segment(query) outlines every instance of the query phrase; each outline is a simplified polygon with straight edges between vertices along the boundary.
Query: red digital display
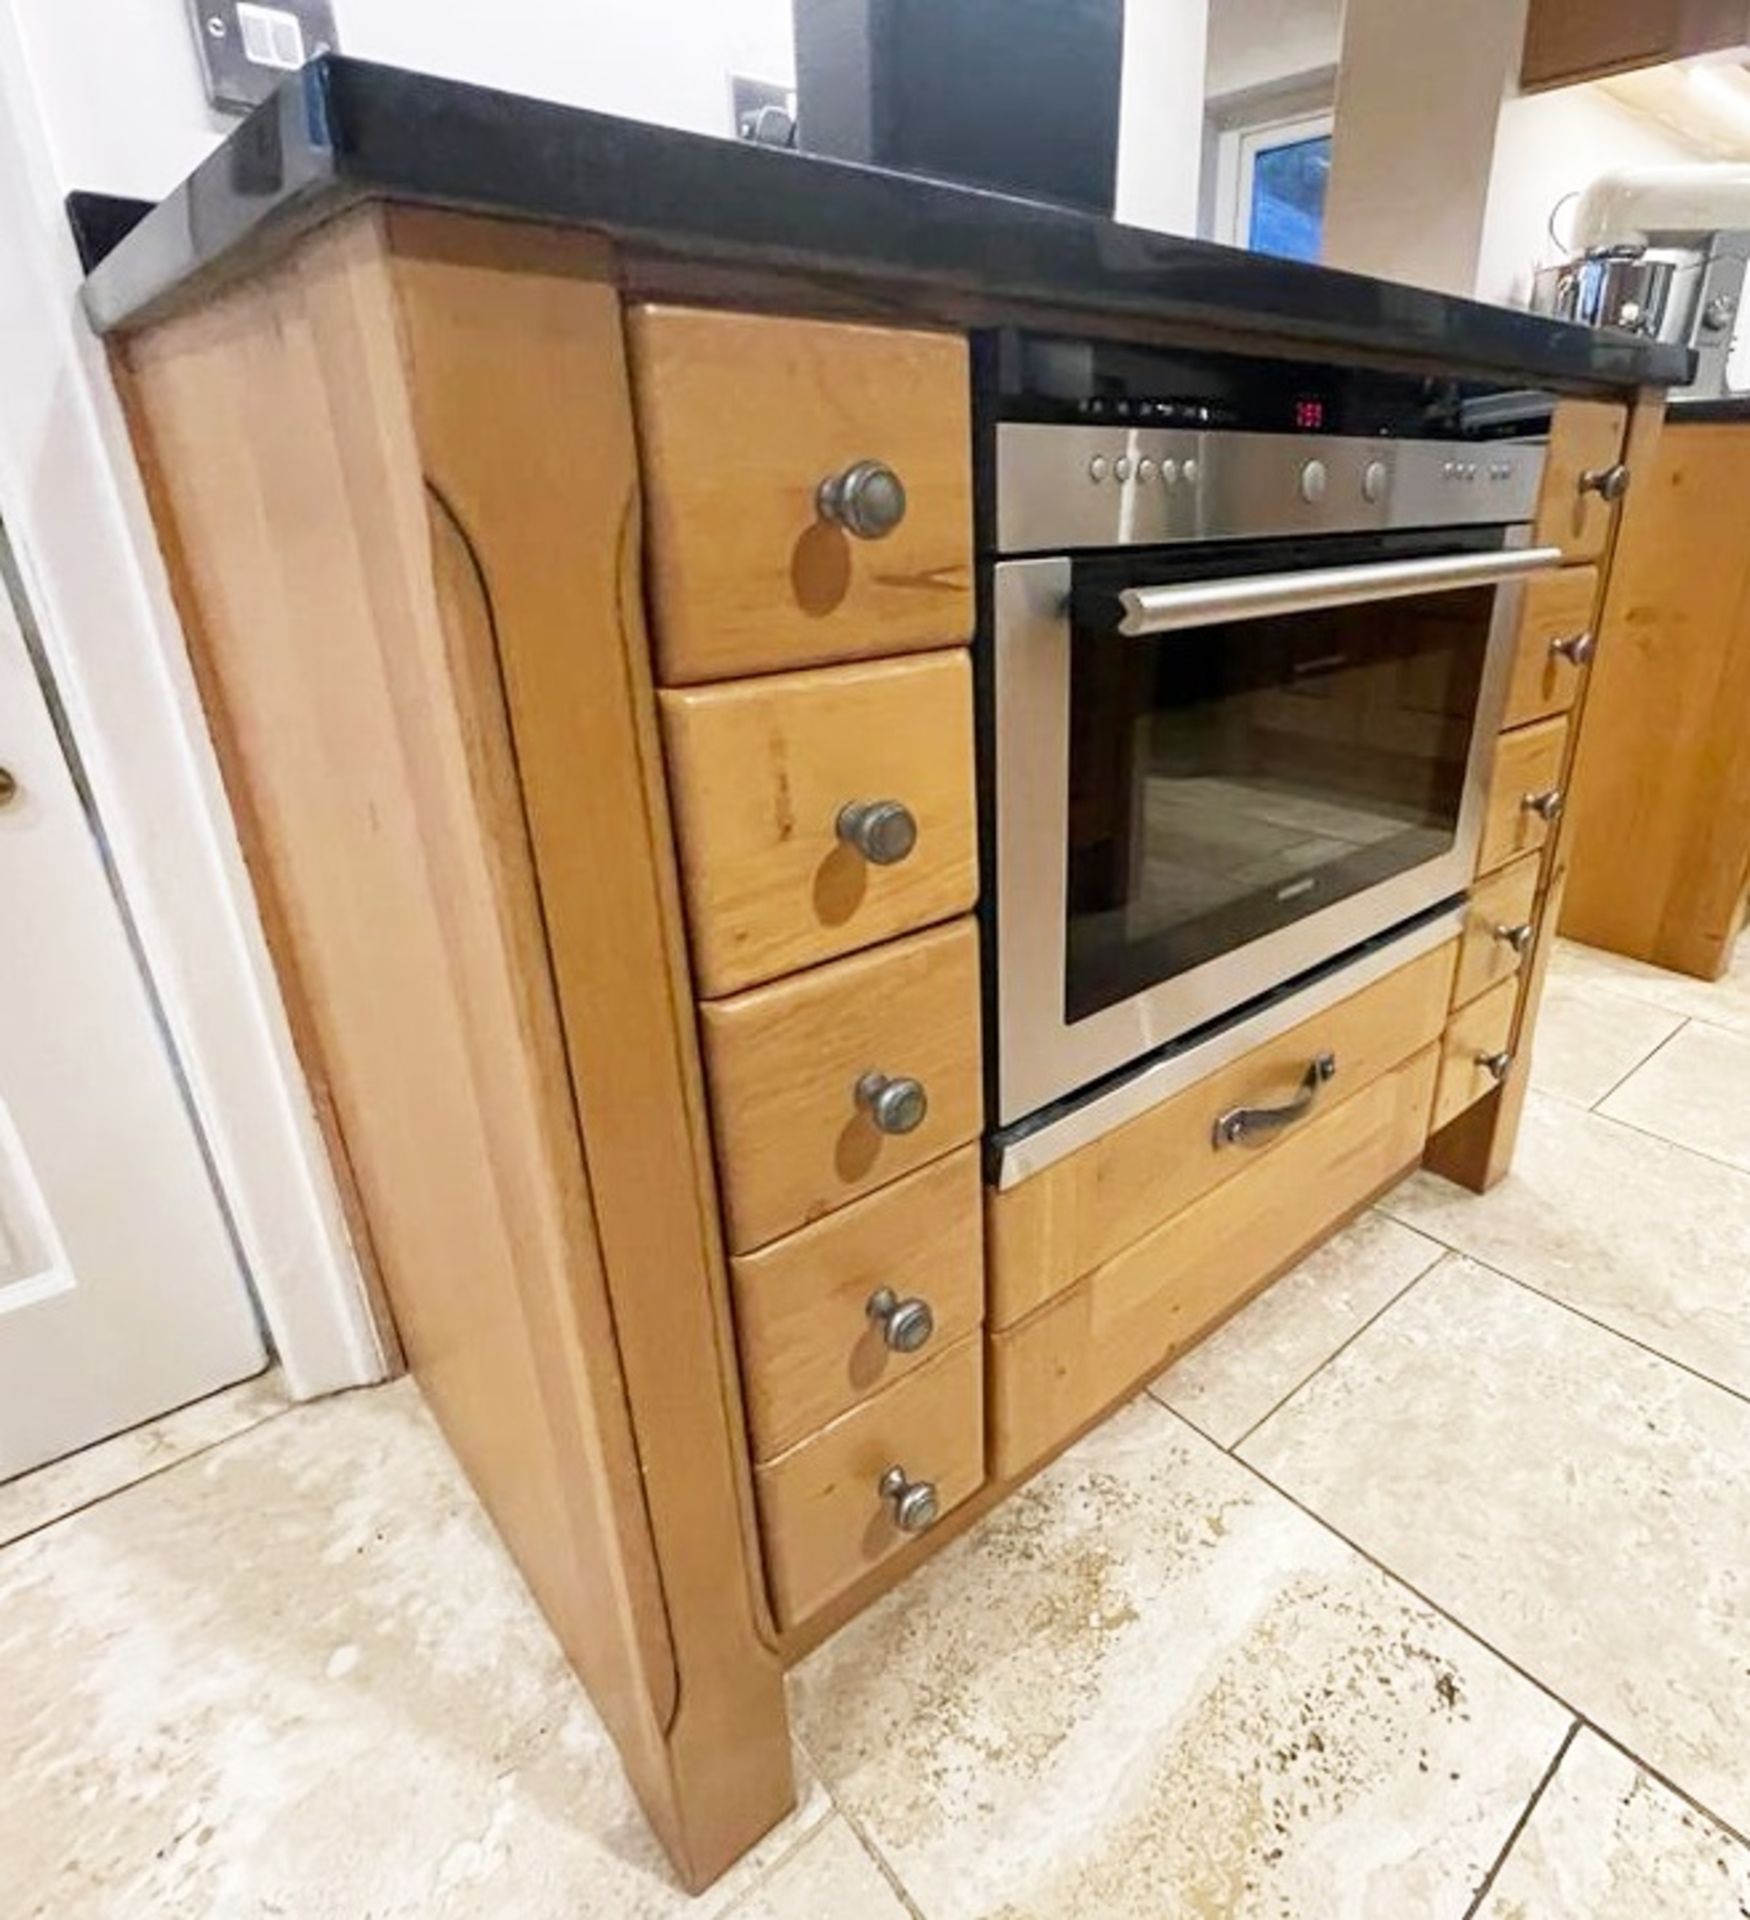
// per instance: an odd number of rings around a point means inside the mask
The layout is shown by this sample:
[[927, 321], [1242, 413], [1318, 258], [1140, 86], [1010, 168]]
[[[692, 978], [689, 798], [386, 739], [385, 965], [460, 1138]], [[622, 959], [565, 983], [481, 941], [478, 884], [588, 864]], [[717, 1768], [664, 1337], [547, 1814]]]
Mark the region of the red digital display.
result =
[[1324, 400], [1320, 398], [1303, 397], [1294, 401], [1294, 419], [1297, 430], [1308, 431], [1320, 431], [1324, 429], [1326, 413]]

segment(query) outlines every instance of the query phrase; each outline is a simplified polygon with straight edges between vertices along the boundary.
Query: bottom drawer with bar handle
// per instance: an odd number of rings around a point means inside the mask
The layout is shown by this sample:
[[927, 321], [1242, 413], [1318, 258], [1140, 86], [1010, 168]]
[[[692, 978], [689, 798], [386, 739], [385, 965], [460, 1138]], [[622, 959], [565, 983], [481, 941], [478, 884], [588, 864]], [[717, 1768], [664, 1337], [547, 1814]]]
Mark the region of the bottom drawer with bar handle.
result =
[[1517, 974], [1535, 941], [1537, 896], [1543, 863], [1540, 854], [1529, 855], [1503, 868], [1477, 884], [1468, 905], [1453, 992], [1454, 1007], [1463, 1006], [1494, 985]]
[[984, 1479], [983, 1340], [975, 1333], [756, 1471], [756, 1487], [773, 1607], [781, 1629], [805, 1619], [978, 1490]]
[[1023, 1472], [1196, 1341], [1351, 1211], [1418, 1162], [1423, 1148], [1439, 1055], [1429, 1045], [1342, 1105], [1310, 1119], [1270, 1155], [1189, 1205], [1020, 1324], [991, 1337], [993, 1471], [1004, 1477]]
[[1510, 1048], [1520, 989], [1519, 979], [1509, 977], [1454, 1014], [1443, 1040], [1440, 1074], [1430, 1131], [1438, 1131], [1505, 1080], [1515, 1065]]
[[731, 1260], [731, 1277], [748, 1423], [756, 1459], [767, 1460], [911, 1372], [979, 1326], [983, 1316], [984, 1282], [982, 1192], [978, 1148], [970, 1145], [753, 1254]]
[[1565, 797], [1561, 784], [1568, 729], [1566, 717], [1556, 717], [1503, 734], [1498, 740], [1477, 867], [1478, 876], [1490, 873], [1515, 857], [1542, 848], [1564, 808]]
[[987, 1196], [991, 1325], [1011, 1325], [1213, 1187], [1282, 1152], [1295, 1135], [1326, 1109], [1349, 1100], [1390, 1068], [1440, 1037], [1450, 1006], [1456, 940], [1446, 941], [1234, 1060], [1010, 1189]]

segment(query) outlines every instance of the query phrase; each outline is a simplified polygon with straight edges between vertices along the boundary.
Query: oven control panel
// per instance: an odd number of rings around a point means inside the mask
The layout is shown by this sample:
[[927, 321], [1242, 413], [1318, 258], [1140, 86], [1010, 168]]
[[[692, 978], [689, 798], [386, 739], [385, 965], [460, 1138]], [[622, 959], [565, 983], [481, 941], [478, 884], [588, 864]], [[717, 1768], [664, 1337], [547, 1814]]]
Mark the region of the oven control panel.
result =
[[1542, 440], [1497, 440], [1473, 447], [1442, 440], [1322, 437], [1314, 447], [1292, 435], [1228, 430], [1003, 421], [995, 429], [996, 548], [1001, 554], [1052, 553], [1117, 546], [1523, 523], [1534, 518], [1547, 451]]

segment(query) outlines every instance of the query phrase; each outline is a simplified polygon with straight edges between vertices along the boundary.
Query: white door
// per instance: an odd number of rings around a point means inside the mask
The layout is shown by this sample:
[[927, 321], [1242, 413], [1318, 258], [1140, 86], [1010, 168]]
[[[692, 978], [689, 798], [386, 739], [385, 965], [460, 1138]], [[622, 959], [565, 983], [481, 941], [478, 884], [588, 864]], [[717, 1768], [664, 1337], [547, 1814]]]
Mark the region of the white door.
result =
[[10, 600], [0, 591], [0, 808], [0, 1480], [263, 1370], [266, 1361], [251, 1303], [127, 932]]

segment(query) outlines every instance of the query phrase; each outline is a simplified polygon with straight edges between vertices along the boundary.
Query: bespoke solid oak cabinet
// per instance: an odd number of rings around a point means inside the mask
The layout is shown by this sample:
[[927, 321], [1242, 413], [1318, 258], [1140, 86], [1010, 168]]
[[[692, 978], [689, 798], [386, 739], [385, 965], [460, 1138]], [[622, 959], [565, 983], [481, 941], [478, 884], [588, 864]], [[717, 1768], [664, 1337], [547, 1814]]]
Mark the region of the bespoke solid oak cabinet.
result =
[[[250, 273], [120, 335], [115, 362], [298, 1043], [373, 1282], [439, 1419], [617, 1740], [642, 1802], [688, 1884], [705, 1884], [784, 1813], [793, 1798], [782, 1670], [1423, 1157], [1479, 1188], [1506, 1167], [1563, 869], [1567, 787], [1613, 515], [1578, 476], [1623, 458], [1629, 404], [1588, 398], [1558, 411], [1540, 531], [1570, 562], [1527, 597], [1477, 887], [1464, 923], [1319, 1015], [1006, 1193], [982, 1179], [984, 1113], [970, 360], [964, 323], [780, 272], [700, 282], [585, 233], [377, 203], [346, 210]], [[1211, 1118], [1233, 1104], [1283, 1100], [1326, 1048], [1345, 1068], [1313, 1119], [1254, 1152], [1212, 1148]]]

